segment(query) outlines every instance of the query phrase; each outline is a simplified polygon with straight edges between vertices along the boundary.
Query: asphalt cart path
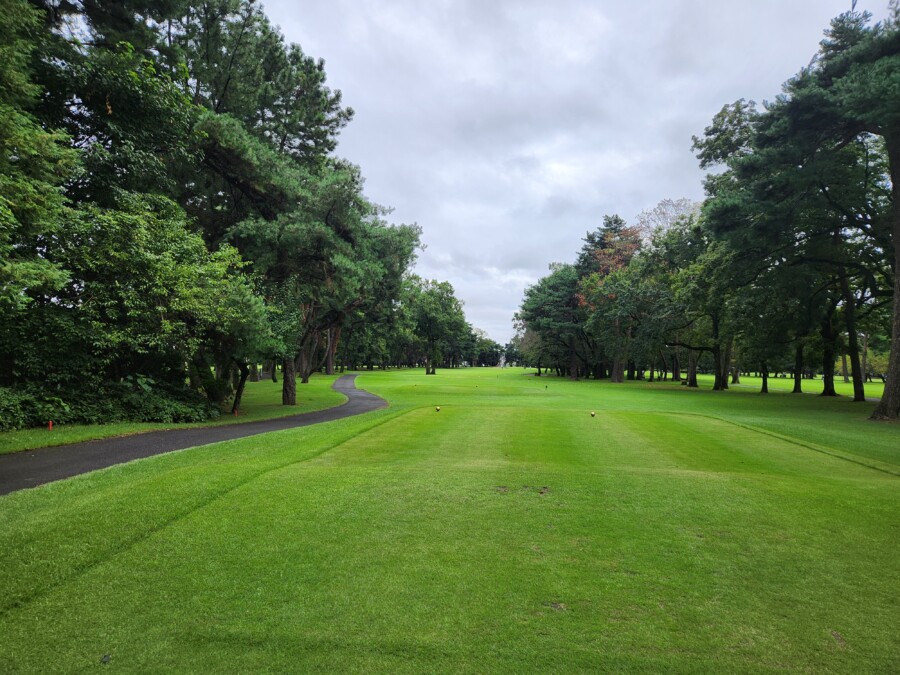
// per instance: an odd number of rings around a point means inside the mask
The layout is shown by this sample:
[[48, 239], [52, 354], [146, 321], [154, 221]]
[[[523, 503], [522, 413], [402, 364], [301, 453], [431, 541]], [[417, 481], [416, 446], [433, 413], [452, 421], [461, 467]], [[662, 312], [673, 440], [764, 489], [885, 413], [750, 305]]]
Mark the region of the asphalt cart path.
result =
[[164, 430], [96, 440], [0, 455], [0, 495], [63, 479], [134, 460], [183, 449], [270, 432], [300, 427], [342, 419], [387, 407], [387, 402], [371, 393], [355, 388], [356, 375], [343, 375], [331, 386], [349, 399], [337, 407], [268, 420], [210, 427]]

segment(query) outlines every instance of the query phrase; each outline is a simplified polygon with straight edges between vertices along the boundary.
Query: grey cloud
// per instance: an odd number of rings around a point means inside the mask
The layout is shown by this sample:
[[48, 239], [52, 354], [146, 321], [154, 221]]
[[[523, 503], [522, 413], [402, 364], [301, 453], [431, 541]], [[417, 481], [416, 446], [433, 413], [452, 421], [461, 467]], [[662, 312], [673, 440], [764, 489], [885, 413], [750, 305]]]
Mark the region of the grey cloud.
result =
[[[691, 135], [700, 133], [721, 106], [738, 98], [773, 99], [782, 82], [808, 63], [830, 18], [849, 8], [849, 0], [727, 0], [699, 3], [689, 0], [612, 3], [583, 0], [436, 0], [308, 0], [266, 0], [265, 9], [289, 40], [300, 43], [308, 54], [325, 59], [329, 82], [358, 113], [342, 134], [337, 153], [362, 166], [369, 198], [395, 208], [393, 219], [422, 224], [428, 248], [421, 254], [417, 271], [425, 276], [450, 280], [465, 303], [468, 319], [502, 343], [512, 335], [511, 320], [525, 287], [546, 273], [549, 261], [573, 261], [585, 232], [598, 226], [604, 213], [618, 213], [629, 221], [664, 198], [702, 199], [702, 175], [690, 150]], [[887, 1], [860, 0], [860, 6], [884, 18]]]

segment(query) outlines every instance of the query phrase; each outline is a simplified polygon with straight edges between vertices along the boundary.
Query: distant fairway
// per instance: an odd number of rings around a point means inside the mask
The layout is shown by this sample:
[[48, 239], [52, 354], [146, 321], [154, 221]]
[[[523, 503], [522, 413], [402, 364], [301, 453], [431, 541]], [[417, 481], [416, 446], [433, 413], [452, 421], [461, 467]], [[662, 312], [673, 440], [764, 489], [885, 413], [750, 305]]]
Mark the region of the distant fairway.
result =
[[900, 426], [867, 422], [871, 404], [741, 389], [718, 393], [663, 384], [578, 382], [526, 375], [522, 369], [471, 369], [426, 376], [420, 371], [361, 374], [357, 384], [390, 400], [391, 408], [357, 418], [173, 453], [0, 498], [0, 671], [81, 670], [101, 665], [135, 671], [414, 671], [733, 670], [900, 671], [900, 555]]

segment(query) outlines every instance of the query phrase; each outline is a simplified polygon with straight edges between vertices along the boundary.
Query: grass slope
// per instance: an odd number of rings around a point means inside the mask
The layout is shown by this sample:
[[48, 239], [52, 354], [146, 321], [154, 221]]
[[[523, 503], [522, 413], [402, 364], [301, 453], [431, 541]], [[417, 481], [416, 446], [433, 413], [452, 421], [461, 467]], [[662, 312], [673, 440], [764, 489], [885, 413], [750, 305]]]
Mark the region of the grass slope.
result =
[[900, 504], [900, 426], [865, 422], [872, 405], [791, 395], [690, 391], [671, 385], [576, 383], [487, 369], [425, 375], [419, 372], [366, 374], [358, 384], [390, 399], [392, 408], [357, 418], [173, 453], [0, 498], [0, 661], [8, 671], [81, 670], [102, 664], [125, 670], [531, 671], [616, 670], [734, 670], [897, 671], [900, 667], [897, 534]]
[[225, 413], [219, 418], [202, 423], [189, 424], [139, 423], [116, 423], [101, 425], [55, 425], [52, 431], [44, 428], [19, 430], [10, 432], [0, 432], [0, 454], [45, 447], [164, 429], [185, 428], [224, 425], [269, 419], [319, 410], [339, 405], [347, 399], [343, 395], [330, 388], [337, 376], [314, 375], [306, 385], [298, 385], [297, 406], [283, 406], [281, 402], [281, 383], [274, 383], [270, 380], [247, 383], [239, 416], [235, 417]]

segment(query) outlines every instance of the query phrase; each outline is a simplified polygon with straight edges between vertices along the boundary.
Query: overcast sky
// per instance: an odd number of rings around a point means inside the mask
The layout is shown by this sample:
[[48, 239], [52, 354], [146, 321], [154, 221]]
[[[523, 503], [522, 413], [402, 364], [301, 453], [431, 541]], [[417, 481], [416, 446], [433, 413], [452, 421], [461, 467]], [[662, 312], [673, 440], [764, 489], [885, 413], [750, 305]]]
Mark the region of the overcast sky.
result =
[[[394, 208], [393, 221], [422, 225], [426, 250], [420, 253], [416, 271], [424, 277], [450, 281], [465, 304], [467, 319], [502, 344], [513, 335], [511, 320], [526, 287], [547, 274], [548, 262], [572, 262], [586, 232], [599, 226], [604, 214], [618, 213], [629, 222], [664, 198], [702, 199], [702, 174], [691, 151], [691, 135], [700, 134], [720, 107], [739, 98], [773, 100], [784, 81], [810, 62], [830, 18], [850, 8], [850, 0], [632, 0], [625, 2], [573, 0], [264, 0], [265, 11], [290, 42], [299, 43], [307, 54], [325, 59], [329, 86], [338, 89], [357, 115], [340, 137], [337, 154], [361, 166], [369, 199]], [[887, 0], [859, 0], [858, 7], [884, 19]]]

